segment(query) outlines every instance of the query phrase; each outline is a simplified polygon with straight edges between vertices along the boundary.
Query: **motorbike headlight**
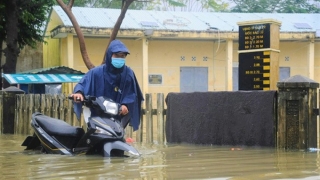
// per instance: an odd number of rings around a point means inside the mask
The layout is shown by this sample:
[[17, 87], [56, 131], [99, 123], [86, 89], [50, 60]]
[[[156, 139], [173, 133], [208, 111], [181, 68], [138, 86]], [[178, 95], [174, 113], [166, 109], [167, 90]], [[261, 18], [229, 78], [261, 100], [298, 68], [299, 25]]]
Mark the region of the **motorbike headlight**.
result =
[[106, 99], [103, 103], [104, 106], [107, 113], [114, 115], [117, 115], [118, 113], [118, 107], [117, 103], [112, 102], [107, 100]]
[[104, 134], [111, 136], [112, 136], [112, 134], [105, 130], [97, 126], [96, 125], [96, 129], [95, 133]]

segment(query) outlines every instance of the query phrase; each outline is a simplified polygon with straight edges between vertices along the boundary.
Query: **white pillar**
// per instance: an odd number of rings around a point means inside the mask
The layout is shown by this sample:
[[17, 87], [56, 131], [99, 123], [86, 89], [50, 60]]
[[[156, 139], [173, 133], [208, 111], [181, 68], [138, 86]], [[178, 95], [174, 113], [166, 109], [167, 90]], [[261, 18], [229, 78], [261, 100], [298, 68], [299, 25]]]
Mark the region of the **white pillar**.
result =
[[314, 44], [314, 40], [311, 40], [309, 44], [308, 61], [308, 76], [310, 79], [314, 79], [314, 57], [315, 51]]
[[142, 57], [143, 61], [142, 66], [142, 92], [144, 96], [147, 92], [148, 94], [148, 73], [149, 75], [148, 70], [148, 39], [145, 37], [143, 37], [142, 40]]
[[226, 62], [226, 83], [225, 81], [226, 86], [226, 90], [228, 91], [232, 91], [233, 89], [233, 80], [232, 76], [233, 66], [233, 41], [232, 39], [228, 39], [226, 43], [227, 43], [227, 47], [226, 56], [227, 57]]

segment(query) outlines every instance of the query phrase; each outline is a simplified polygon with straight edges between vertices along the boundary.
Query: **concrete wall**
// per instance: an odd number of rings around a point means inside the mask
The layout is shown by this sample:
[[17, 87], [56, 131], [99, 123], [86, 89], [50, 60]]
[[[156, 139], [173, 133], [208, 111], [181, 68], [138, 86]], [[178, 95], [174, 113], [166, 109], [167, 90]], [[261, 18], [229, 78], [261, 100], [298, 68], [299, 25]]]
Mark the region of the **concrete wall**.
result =
[[43, 58], [42, 43], [38, 43], [37, 47], [35, 49], [28, 46], [27, 46], [21, 50], [17, 61], [16, 71], [17, 73], [33, 69], [42, 68], [43, 66]]

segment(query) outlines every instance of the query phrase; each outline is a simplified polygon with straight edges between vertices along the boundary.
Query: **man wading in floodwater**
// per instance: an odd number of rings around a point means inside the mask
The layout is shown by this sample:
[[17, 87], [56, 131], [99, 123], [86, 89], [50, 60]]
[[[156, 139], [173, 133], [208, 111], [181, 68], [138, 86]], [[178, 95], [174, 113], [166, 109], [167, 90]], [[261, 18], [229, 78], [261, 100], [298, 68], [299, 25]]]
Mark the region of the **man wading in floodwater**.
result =
[[[100, 96], [104, 96], [113, 100], [121, 105], [122, 110], [119, 114], [121, 117], [121, 122], [124, 128], [126, 127], [129, 122], [131, 127], [132, 125], [134, 131], [139, 128], [140, 122], [141, 103], [143, 100], [143, 96], [138, 83], [136, 79], [135, 75], [132, 69], [125, 65], [125, 59], [129, 52], [127, 48], [121, 41], [117, 40], [113, 40], [107, 50], [105, 64], [96, 67], [89, 70], [85, 75], [79, 82], [75, 87], [72, 95], [74, 102], [78, 102], [83, 101], [85, 95], [89, 95], [98, 97]], [[76, 115], [79, 120], [80, 118], [82, 107], [82, 103], [74, 103], [74, 110]], [[91, 113], [96, 116], [97, 112], [93, 109], [91, 109]]]

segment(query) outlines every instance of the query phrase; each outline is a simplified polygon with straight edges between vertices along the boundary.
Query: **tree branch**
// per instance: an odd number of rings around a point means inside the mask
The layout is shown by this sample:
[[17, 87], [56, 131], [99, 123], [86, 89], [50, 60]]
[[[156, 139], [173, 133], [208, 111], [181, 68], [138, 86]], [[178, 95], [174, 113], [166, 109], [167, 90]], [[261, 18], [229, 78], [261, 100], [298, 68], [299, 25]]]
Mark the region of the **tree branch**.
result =
[[90, 69], [94, 67], [95, 67], [91, 62], [88, 55], [86, 48], [83, 34], [79, 25], [76, 20], [76, 19], [73, 14], [71, 9], [74, 2], [74, 0], [70, 0], [68, 4], [68, 6], [61, 0], [56, 0], [57, 2], [67, 15], [72, 23], [78, 37], [80, 48], [81, 54], [84, 62], [87, 68]]
[[116, 39], [118, 31], [119, 31], [121, 25], [123, 20], [125, 17], [126, 12], [130, 5], [134, 0], [123, 0], [122, 2], [122, 6], [120, 15], [117, 20], [117, 21], [114, 26], [112, 33], [110, 37], [109, 42], [105, 51], [104, 57], [102, 63], [103, 65], [105, 62], [106, 57], [105, 57], [109, 46], [111, 42], [112, 41]]

